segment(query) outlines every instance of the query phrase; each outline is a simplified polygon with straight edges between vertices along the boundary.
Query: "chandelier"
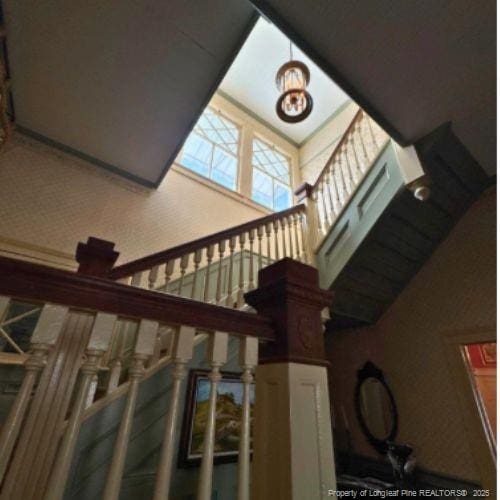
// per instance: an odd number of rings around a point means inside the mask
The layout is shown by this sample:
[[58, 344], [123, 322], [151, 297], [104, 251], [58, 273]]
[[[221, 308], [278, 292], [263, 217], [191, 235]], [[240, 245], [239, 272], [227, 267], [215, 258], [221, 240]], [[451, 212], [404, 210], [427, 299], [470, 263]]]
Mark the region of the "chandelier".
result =
[[276, 104], [276, 112], [280, 119], [288, 123], [297, 123], [308, 117], [312, 110], [313, 106], [313, 99], [306, 89], [310, 80], [310, 72], [306, 65], [301, 61], [293, 60], [292, 49], [292, 45], [290, 41], [290, 61], [282, 65], [279, 69], [276, 76], [276, 85], [281, 94]]

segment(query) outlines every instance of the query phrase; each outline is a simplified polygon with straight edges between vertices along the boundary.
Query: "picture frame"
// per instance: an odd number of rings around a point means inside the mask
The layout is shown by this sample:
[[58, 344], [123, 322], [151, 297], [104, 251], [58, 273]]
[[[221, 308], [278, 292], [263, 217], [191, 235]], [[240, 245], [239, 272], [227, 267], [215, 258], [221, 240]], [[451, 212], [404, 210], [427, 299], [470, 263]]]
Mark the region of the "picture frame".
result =
[[[209, 370], [192, 369], [189, 373], [184, 413], [182, 422], [178, 461], [178, 467], [183, 468], [195, 467], [200, 465], [203, 442], [210, 389]], [[237, 462], [238, 458], [239, 438], [242, 408], [243, 383], [241, 379], [241, 373], [221, 371], [222, 378], [217, 387], [217, 412], [214, 451], [214, 464]], [[254, 383], [250, 388], [250, 417], [252, 423], [254, 402]]]

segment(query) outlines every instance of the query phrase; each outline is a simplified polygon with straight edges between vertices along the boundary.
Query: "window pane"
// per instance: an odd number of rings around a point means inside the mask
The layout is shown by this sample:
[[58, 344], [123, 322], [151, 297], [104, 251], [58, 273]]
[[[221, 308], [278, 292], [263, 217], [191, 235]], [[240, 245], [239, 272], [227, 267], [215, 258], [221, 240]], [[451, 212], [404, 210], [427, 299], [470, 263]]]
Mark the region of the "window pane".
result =
[[237, 162], [236, 157], [226, 153], [218, 147], [214, 147], [214, 152], [212, 166], [212, 172], [211, 177], [213, 180], [226, 187], [233, 190], [236, 188], [237, 166]]
[[202, 175], [207, 176], [209, 175], [212, 150], [213, 147], [211, 143], [200, 137], [195, 133], [191, 133], [184, 145], [181, 159], [180, 161], [182, 165]]
[[258, 139], [253, 139], [253, 149], [252, 164], [275, 178], [287, 184], [290, 184], [290, 164], [288, 158], [276, 150], [271, 146]]
[[273, 193], [272, 178], [255, 168], [253, 169], [252, 188], [252, 199], [257, 202], [272, 209], [273, 207]]
[[275, 182], [274, 191], [274, 210], [279, 211], [284, 210], [291, 207], [292, 202], [292, 197], [291, 190], [289, 187], [282, 184], [278, 182]]
[[234, 154], [237, 154], [239, 138], [239, 130], [237, 126], [229, 120], [225, 118], [220, 114], [209, 108], [207, 108], [196, 124], [194, 129], [199, 135], [208, 139], [215, 144]]

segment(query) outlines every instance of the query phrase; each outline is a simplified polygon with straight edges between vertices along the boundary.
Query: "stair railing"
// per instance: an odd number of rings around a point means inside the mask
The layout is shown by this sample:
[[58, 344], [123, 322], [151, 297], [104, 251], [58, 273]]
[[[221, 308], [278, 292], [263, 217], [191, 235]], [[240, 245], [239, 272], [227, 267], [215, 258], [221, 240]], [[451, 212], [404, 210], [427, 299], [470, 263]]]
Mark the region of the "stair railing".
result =
[[116, 267], [110, 272], [110, 278], [131, 285], [229, 307], [241, 308], [244, 303], [243, 297], [244, 293], [255, 288], [257, 280], [257, 273], [264, 267], [282, 258], [287, 257], [303, 262], [308, 262], [308, 250], [305, 244], [305, 234], [304, 205], [299, 205], [228, 229]]
[[[55, 500], [63, 496], [83, 414], [103, 357], [109, 354], [113, 339], [128, 330], [127, 341], [131, 346], [126, 403], [103, 496], [107, 500], [118, 498], [140, 381], [149, 362], [160, 356], [158, 339], [167, 332], [170, 337], [169, 355], [174, 366], [174, 387], [165, 424], [165, 436], [158, 473], [157, 498], [167, 498], [174, 451], [173, 435], [178, 423], [180, 383], [185, 375], [185, 365], [190, 360], [197, 330], [208, 336], [208, 359], [211, 369], [212, 392], [216, 391], [220, 367], [225, 363], [229, 336], [240, 338], [242, 367], [247, 384], [257, 362], [258, 342], [271, 342], [275, 336], [270, 321], [254, 313], [239, 311], [168, 295], [153, 293], [110, 281], [0, 257], [0, 302], [6, 310], [13, 298], [38, 303], [41, 310], [33, 332], [22, 386], [0, 435], [0, 477], [2, 481], [1, 498], [44, 498]], [[213, 397], [210, 403], [200, 483], [202, 492], [211, 491], [213, 453], [215, 402]], [[250, 452], [247, 446], [240, 455], [243, 467], [248, 468]], [[249, 421], [241, 426], [249, 434]], [[208, 492], [198, 497], [210, 499]], [[250, 405], [248, 398], [243, 404]], [[245, 411], [247, 421], [250, 413]], [[243, 441], [249, 443], [248, 435]]]
[[342, 212], [348, 205], [350, 200], [388, 141], [390, 137], [360, 108], [337, 144], [314, 184], [304, 184], [295, 192], [299, 199], [307, 205], [308, 237], [308, 243], [314, 252]]
[[[206, 359], [209, 365], [210, 390], [196, 500], [210, 500], [212, 496], [217, 389], [221, 376], [220, 371], [227, 359], [229, 337], [237, 337], [239, 343], [243, 390], [242, 412], [239, 424], [238, 500], [248, 500], [250, 496], [251, 415], [249, 390], [259, 358], [259, 344], [265, 348], [262, 388], [256, 390], [256, 413], [262, 417], [253, 427], [254, 446], [253, 451], [257, 474], [252, 477], [252, 487], [258, 488], [258, 498], [284, 500], [292, 490], [315, 491], [310, 498], [325, 498], [328, 489], [335, 490], [330, 431], [331, 427], [323, 348], [321, 310], [331, 302], [331, 294], [319, 289], [317, 271], [291, 259], [281, 260], [259, 273], [259, 287], [246, 295], [258, 312], [248, 312], [130, 286], [106, 278], [117, 257], [112, 244], [92, 238], [78, 247], [79, 273], [74, 273], [0, 256], [0, 301], [5, 313], [15, 300], [38, 304], [40, 311], [31, 339], [22, 385], [0, 434], [0, 499], [57, 500], [63, 499], [85, 409], [104, 358], [129, 352], [125, 403], [101, 499], [115, 500], [119, 498], [140, 383], [150, 362], [167, 355], [173, 365], [173, 385], [164, 425], [164, 437], [157, 470], [154, 500], [169, 499], [174, 455], [174, 437], [178, 425], [182, 381], [186, 374], [186, 365], [191, 359], [197, 333], [208, 336]], [[273, 450], [273, 460], [287, 472], [304, 429], [295, 426], [305, 418], [310, 422], [311, 450], [297, 455], [309, 457], [308, 467], [319, 468], [313, 475], [279, 475], [281, 496], [276, 494], [276, 478], [268, 476], [270, 454], [267, 445], [278, 435], [279, 448]], [[298, 370], [296, 384], [306, 383], [308, 390], [315, 385], [314, 394], [318, 401], [305, 412], [300, 398], [301, 388], [293, 399], [285, 395], [289, 382], [289, 371]], [[267, 413], [280, 415], [276, 423], [271, 423]], [[117, 337], [120, 347], [112, 351]], [[318, 435], [323, 437], [318, 452]], [[320, 482], [310, 482], [317, 477], [322, 478]], [[165, 334], [171, 339], [163, 343]]]

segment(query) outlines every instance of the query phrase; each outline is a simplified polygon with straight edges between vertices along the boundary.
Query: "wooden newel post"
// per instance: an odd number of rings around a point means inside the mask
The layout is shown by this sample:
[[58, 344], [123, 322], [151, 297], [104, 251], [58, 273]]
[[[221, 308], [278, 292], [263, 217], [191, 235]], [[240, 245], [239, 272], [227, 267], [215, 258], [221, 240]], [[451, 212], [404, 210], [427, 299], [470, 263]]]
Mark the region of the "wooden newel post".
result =
[[110, 272], [119, 256], [119, 252], [114, 250], [115, 243], [93, 237], [89, 237], [86, 243], [78, 242], [76, 253], [76, 259], [79, 264], [78, 273], [103, 278], [107, 278]]
[[276, 342], [262, 347], [256, 372], [256, 387], [252, 481], [252, 499], [257, 500], [320, 500], [328, 497], [328, 491], [336, 489], [328, 386], [321, 311], [332, 303], [333, 294], [320, 289], [317, 269], [287, 258], [259, 271], [259, 288], [246, 294], [245, 300], [261, 314], [272, 318], [277, 336]]

